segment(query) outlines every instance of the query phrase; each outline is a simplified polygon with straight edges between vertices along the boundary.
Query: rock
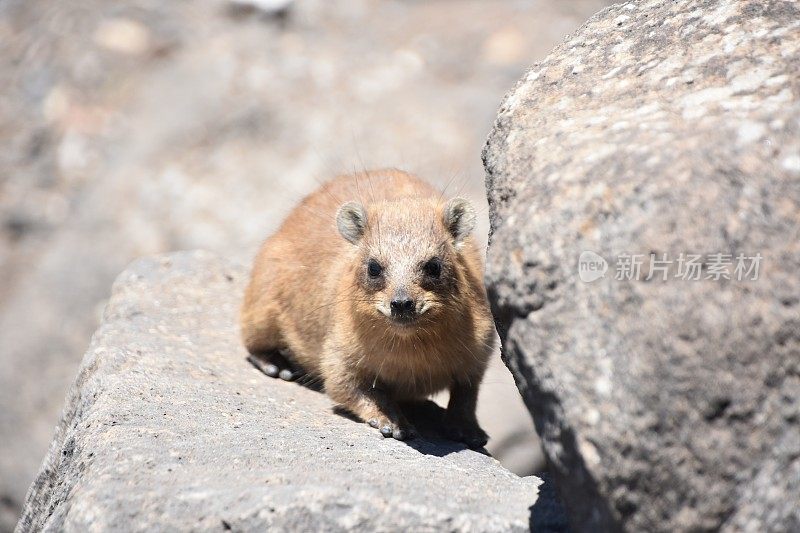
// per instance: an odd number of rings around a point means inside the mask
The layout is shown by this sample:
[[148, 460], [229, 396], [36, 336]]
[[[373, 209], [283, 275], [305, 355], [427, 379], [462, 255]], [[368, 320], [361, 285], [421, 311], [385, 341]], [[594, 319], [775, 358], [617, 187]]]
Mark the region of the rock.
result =
[[[770, 1], [666, 2], [649, 0], [620, 4], [603, 10], [525, 75], [503, 103], [483, 153], [492, 229], [486, 278], [504, 346], [504, 356], [529, 406], [568, 508], [571, 524], [578, 530], [682, 531], [689, 530], [758, 531], [800, 531], [800, 206], [800, 6], [793, 2]], [[701, 281], [684, 280], [678, 269], [679, 254], [701, 254]], [[757, 281], [736, 275], [737, 254], [762, 257]], [[625, 279], [624, 254], [644, 254], [639, 280]], [[579, 257], [586, 270], [579, 276]]]
[[[527, 530], [540, 481], [533, 476], [521, 478], [505, 470], [493, 458], [432, 435], [405, 443], [384, 438], [366, 425], [333, 413], [327, 396], [295, 384], [269, 379], [246, 362], [235, 321], [247, 270], [209, 253], [193, 252], [137, 261], [118, 278], [102, 322], [82, 363], [49, 452], [28, 496], [18, 531], [189, 529], [278, 530], [455, 530], [490, 531]], [[421, 414], [431, 419], [441, 409], [432, 407]]]

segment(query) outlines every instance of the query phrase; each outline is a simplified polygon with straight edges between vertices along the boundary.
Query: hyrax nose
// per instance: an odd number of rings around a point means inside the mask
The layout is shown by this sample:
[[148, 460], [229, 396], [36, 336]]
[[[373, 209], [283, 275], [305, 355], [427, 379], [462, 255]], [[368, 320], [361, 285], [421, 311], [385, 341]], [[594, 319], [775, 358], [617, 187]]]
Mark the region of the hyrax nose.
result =
[[412, 315], [414, 311], [414, 302], [408, 295], [404, 294], [395, 295], [390, 304], [392, 316], [408, 317]]

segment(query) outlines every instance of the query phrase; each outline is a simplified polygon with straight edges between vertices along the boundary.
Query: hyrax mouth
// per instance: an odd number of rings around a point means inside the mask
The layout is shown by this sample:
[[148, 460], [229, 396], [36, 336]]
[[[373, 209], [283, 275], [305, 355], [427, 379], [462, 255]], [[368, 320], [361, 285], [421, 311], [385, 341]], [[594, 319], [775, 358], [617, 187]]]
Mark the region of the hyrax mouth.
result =
[[395, 311], [384, 305], [377, 305], [376, 308], [387, 320], [391, 325], [403, 329], [408, 328], [416, 324], [420, 315], [416, 310], [408, 311], [403, 313]]
[[393, 325], [403, 327], [409, 327], [415, 324], [417, 320], [417, 316], [416, 315], [412, 316], [393, 316], [389, 318]]

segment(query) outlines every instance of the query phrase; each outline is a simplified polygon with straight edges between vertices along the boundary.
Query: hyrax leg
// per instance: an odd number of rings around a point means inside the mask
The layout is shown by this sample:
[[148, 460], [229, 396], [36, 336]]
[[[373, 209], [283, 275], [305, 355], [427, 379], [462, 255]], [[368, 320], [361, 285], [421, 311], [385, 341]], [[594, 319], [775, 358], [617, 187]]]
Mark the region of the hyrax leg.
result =
[[488, 442], [488, 435], [482, 430], [477, 421], [476, 412], [479, 378], [469, 383], [454, 382], [450, 389], [450, 398], [445, 418], [445, 429], [448, 436], [453, 439], [467, 444], [470, 448], [481, 448]]
[[265, 302], [263, 297], [256, 295], [258, 289], [252, 285], [248, 288], [240, 314], [240, 324], [243, 343], [250, 353], [266, 353], [283, 347], [283, 340], [278, 321], [280, 311], [274, 302]]
[[342, 407], [346, 409], [371, 426], [379, 430], [384, 437], [392, 437], [398, 440], [412, 439], [416, 434], [415, 430], [402, 413], [395, 400], [385, 391], [367, 384], [359, 383], [354, 376], [331, 375], [325, 378], [325, 389], [329, 396]]
[[293, 363], [290, 356], [283, 348], [284, 344], [278, 321], [279, 311], [275, 303], [265, 301], [267, 297], [255, 278], [247, 290], [240, 316], [240, 321], [243, 343], [250, 354], [247, 358], [250, 363], [270, 377], [279, 377], [288, 381], [295, 380], [300, 374], [299, 369]]

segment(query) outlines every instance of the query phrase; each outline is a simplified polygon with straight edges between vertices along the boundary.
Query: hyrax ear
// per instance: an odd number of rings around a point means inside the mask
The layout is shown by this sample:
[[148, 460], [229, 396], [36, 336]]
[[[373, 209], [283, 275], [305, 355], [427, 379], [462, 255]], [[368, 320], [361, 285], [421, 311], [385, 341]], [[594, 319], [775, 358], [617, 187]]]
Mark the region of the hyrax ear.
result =
[[337, 212], [336, 219], [337, 226], [340, 233], [346, 240], [354, 244], [360, 240], [364, 233], [367, 219], [365, 210], [362, 205], [356, 202], [347, 202], [340, 207]]
[[455, 244], [459, 245], [467, 238], [474, 228], [476, 221], [476, 216], [474, 208], [466, 199], [460, 198], [452, 198], [446, 205], [444, 209], [443, 220], [445, 226], [454, 239]]

